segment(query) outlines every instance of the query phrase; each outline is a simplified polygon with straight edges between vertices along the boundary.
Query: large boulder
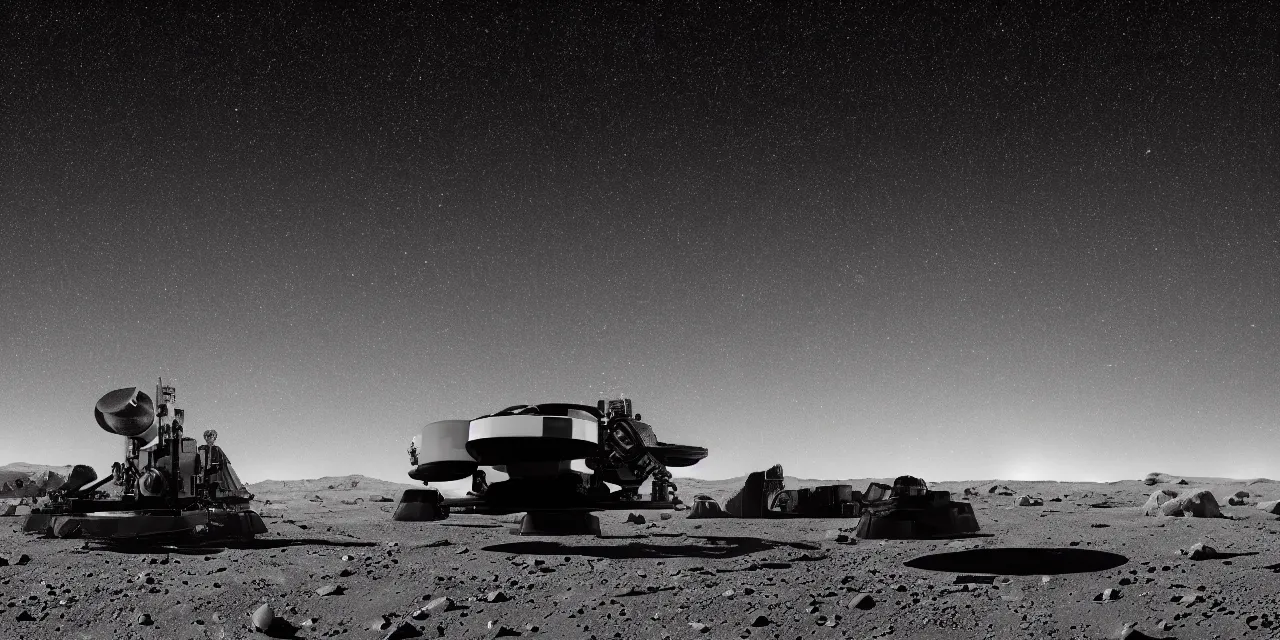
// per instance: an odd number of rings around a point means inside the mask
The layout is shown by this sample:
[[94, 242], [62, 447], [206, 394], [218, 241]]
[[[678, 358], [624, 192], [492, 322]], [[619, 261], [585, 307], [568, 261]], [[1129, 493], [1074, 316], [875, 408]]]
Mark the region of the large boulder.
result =
[[1168, 488], [1158, 490], [1152, 493], [1147, 501], [1142, 508], [1144, 515], [1151, 516], [1157, 516], [1162, 515], [1161, 509], [1164, 504], [1178, 497], [1177, 491]]
[[1267, 513], [1274, 515], [1280, 515], [1280, 500], [1275, 500], [1271, 501], [1261, 502], [1257, 505], [1257, 508]]
[[1187, 516], [1192, 517], [1215, 518], [1223, 517], [1218, 503], [1212, 492], [1207, 489], [1195, 489], [1180, 494], [1176, 497], [1163, 503], [1160, 507], [1161, 515], [1170, 516]]
[[1153, 472], [1148, 474], [1147, 474], [1143, 481], [1143, 483], [1149, 486], [1152, 486], [1156, 484], [1167, 483], [1173, 479], [1166, 474], [1158, 472]]
[[993, 483], [980, 488], [980, 490], [985, 490], [986, 493], [1004, 496], [1011, 496], [1015, 495], [1015, 491], [1004, 485], [996, 483]]

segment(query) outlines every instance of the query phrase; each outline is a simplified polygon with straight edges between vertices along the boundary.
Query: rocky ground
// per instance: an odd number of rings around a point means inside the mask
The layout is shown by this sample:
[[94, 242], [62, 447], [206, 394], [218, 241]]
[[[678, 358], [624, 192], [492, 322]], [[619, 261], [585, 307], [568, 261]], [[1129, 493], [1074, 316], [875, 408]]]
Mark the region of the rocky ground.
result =
[[[252, 547], [192, 549], [112, 549], [78, 540], [41, 539], [20, 533], [21, 517], [0, 520], [0, 638], [266, 638], [252, 629], [251, 615], [267, 603], [276, 616], [268, 631], [277, 637], [616, 638], [1116, 638], [1129, 622], [1148, 636], [1184, 638], [1280, 638], [1280, 519], [1251, 505], [1227, 506], [1227, 497], [1242, 489], [1263, 500], [1280, 499], [1280, 485], [1273, 482], [1190, 479], [1188, 488], [1212, 488], [1227, 519], [1144, 517], [1138, 511], [1154, 488], [1136, 480], [1109, 484], [1025, 482], [938, 484], [958, 496], [970, 486], [982, 536], [936, 541], [841, 541], [852, 533], [857, 520], [689, 520], [684, 512], [645, 512], [645, 524], [628, 524], [626, 511], [601, 513], [603, 536], [535, 537], [513, 535], [512, 516], [457, 515], [434, 523], [394, 522], [391, 513], [404, 486], [356, 477], [251, 485], [270, 531]], [[958, 572], [911, 568], [903, 563], [929, 554], [992, 549]], [[681, 496], [706, 493], [723, 501], [740, 482], [681, 481]], [[1224, 557], [1195, 561], [1179, 554], [1197, 542], [1214, 546]], [[1005, 558], [998, 548], [1068, 549], [1076, 555], [1026, 553]], [[1023, 494], [1045, 500], [1041, 506], [1015, 506]], [[826, 482], [787, 479], [788, 488]], [[1107, 568], [1104, 554], [1119, 554], [1118, 566]]]

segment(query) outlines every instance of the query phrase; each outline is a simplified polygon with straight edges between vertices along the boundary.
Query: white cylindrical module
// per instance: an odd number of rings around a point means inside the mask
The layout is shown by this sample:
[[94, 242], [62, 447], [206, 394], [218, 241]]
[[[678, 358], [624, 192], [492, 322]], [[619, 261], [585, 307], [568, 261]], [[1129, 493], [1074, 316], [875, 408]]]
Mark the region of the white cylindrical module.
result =
[[410, 477], [425, 482], [443, 482], [467, 478], [478, 468], [478, 464], [467, 451], [469, 428], [469, 420], [445, 420], [431, 423], [423, 427], [420, 433], [413, 437], [410, 448]]
[[557, 411], [567, 415], [544, 415], [534, 414], [490, 416], [471, 421], [467, 450], [479, 464], [491, 466], [527, 462], [562, 461], [586, 458], [599, 452], [599, 426], [595, 417], [580, 410]]

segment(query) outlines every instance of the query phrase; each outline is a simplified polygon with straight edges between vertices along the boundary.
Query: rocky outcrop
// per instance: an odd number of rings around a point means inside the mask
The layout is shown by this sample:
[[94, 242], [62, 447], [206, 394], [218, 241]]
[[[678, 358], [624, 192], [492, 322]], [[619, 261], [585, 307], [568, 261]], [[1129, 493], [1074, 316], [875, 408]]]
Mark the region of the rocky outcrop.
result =
[[1161, 508], [1163, 504], [1177, 497], [1178, 493], [1174, 490], [1170, 489], [1161, 489], [1151, 494], [1148, 500], [1142, 508], [1144, 515], [1151, 516], [1157, 516], [1162, 515]]
[[1151, 516], [1195, 517], [1215, 518], [1223, 517], [1218, 502], [1212, 493], [1206, 489], [1197, 489], [1179, 493], [1171, 489], [1163, 489], [1152, 494], [1143, 508], [1143, 514]]
[[0, 467], [0, 498], [28, 498], [46, 496], [48, 492], [62, 487], [71, 471], [71, 467], [53, 467], [20, 463], [15, 463]]
[[990, 484], [985, 489], [986, 493], [1002, 496], [1011, 496], [1015, 495], [1015, 492], [1007, 486], [999, 484]]

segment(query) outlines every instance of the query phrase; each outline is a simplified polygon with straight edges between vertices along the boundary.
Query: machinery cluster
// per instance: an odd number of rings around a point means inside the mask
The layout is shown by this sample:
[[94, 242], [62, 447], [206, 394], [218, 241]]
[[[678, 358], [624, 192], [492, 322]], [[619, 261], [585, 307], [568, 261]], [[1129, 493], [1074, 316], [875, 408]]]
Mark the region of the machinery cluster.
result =
[[[496, 514], [523, 513], [521, 534], [600, 534], [599, 521], [591, 512], [614, 509], [673, 509], [682, 503], [670, 469], [692, 466], [709, 455], [705, 447], [660, 442], [653, 427], [634, 412], [631, 399], [599, 400], [595, 406], [564, 403], [517, 405], [473, 419], [442, 420], [425, 425], [410, 443], [408, 475], [428, 488], [404, 491], [393, 519], [401, 521], [432, 521], [448, 518], [451, 511]], [[134, 387], [107, 392], [94, 406], [94, 419], [101, 429], [124, 439], [124, 459], [113, 465], [112, 473], [100, 479], [91, 467], [77, 464], [67, 482], [31, 511], [24, 530], [56, 537], [83, 537], [117, 541], [185, 539], [208, 540], [249, 540], [267, 530], [260, 516], [250, 508], [253, 497], [238, 479], [213, 430], [203, 432], [204, 445], [185, 435], [185, 412], [177, 406], [175, 388], [159, 382], [152, 397]], [[861, 493], [846, 484], [786, 490], [781, 466], [749, 475], [743, 488], [722, 509], [706, 496], [696, 496], [689, 517], [787, 518], [799, 517], [859, 517], [859, 538], [911, 538], [974, 532], [979, 529], [970, 504], [951, 501], [948, 492], [930, 491], [920, 479], [902, 475], [892, 486], [874, 483]], [[469, 479], [473, 487], [465, 498], [446, 499], [430, 483]], [[482, 467], [488, 467], [508, 477], [491, 485]], [[643, 483], [650, 482], [648, 496], [640, 494]], [[115, 492], [100, 490], [114, 480]]]

